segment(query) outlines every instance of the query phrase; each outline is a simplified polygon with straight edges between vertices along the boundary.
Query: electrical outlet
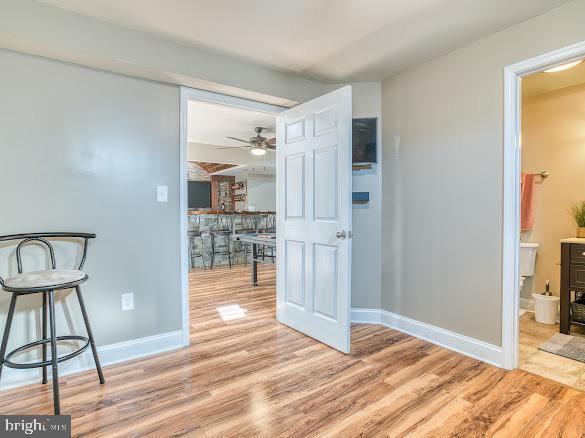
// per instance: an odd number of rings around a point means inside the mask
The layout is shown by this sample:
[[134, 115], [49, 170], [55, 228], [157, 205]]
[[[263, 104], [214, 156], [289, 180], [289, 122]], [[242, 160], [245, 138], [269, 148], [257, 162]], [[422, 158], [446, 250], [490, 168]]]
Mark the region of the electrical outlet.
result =
[[121, 296], [122, 302], [121, 309], [122, 311], [126, 311], [133, 310], [134, 308], [134, 294], [132, 293], [128, 293], [126, 294], [122, 294]]

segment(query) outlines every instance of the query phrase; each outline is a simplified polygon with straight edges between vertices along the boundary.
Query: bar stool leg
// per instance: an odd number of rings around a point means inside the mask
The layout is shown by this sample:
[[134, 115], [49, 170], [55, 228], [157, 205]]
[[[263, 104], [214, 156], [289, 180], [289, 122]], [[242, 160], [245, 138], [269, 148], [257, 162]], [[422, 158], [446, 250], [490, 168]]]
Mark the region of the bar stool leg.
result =
[[51, 340], [51, 348], [52, 370], [53, 390], [54, 412], [55, 415], [60, 415], [60, 400], [59, 391], [58, 368], [57, 341], [55, 319], [54, 295], [54, 291], [48, 291], [49, 305], [50, 324]]
[[0, 380], [1, 378], [2, 370], [4, 362], [5, 355], [10, 331], [15, 310], [17, 294], [13, 292], [5, 325], [4, 333], [0, 350]]
[[204, 271], [206, 268], [205, 262], [204, 245], [203, 236], [201, 235], [200, 234], [201, 248], [201, 254], [202, 264]]
[[230, 270], [232, 268], [231, 249], [230, 241], [232, 240], [230, 236], [228, 235], [226, 235], [227, 243], [227, 251], [229, 266]]
[[[42, 321], [42, 339], [45, 340], [47, 339], [47, 292], [43, 292], [43, 298]], [[42, 358], [43, 362], [47, 362], [47, 344], [43, 342], [42, 347]], [[47, 366], [43, 366], [42, 375], [42, 384], [47, 384]]]
[[84, 304], [81, 293], [80, 286], [76, 286], [76, 290], [82, 313], [88, 335], [90, 341], [90, 345], [92, 350], [95, 363], [99, 378], [100, 384], [104, 384], [105, 380], [102, 371], [93, 335], [91, 329], [89, 321]]
[[213, 233], [210, 235], [211, 243], [211, 260], [210, 269], [214, 269], [213, 268], [215, 260], [215, 236]]

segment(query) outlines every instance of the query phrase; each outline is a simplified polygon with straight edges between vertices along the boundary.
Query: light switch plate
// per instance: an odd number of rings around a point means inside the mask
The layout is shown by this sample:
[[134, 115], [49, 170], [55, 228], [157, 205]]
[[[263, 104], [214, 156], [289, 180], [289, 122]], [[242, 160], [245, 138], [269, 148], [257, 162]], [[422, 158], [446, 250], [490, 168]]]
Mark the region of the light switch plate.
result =
[[167, 202], [168, 198], [168, 186], [157, 185], [157, 202]]
[[133, 310], [134, 308], [134, 294], [132, 293], [126, 293], [128, 294], [123, 294], [121, 295], [122, 303], [122, 311], [126, 311]]

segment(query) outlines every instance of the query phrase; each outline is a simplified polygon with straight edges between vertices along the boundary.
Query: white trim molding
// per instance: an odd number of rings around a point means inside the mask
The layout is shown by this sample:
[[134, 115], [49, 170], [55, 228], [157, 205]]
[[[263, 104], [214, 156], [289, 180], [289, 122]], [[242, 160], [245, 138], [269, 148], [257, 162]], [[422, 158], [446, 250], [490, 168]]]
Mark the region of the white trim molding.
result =
[[[183, 344], [182, 332], [180, 330], [103, 346], [97, 348], [102, 367], [137, 359], [182, 348]], [[16, 369], [4, 367], [1, 381], [0, 390], [4, 390], [29, 384], [41, 382], [41, 369]], [[96, 370], [91, 350], [89, 349], [76, 358], [59, 364], [59, 377], [75, 374], [85, 371]], [[96, 373], [96, 385], [99, 383]], [[47, 378], [51, 379], [50, 371]]]
[[502, 366], [502, 348], [485, 342], [434, 326], [383, 310], [371, 309], [352, 309], [351, 316], [352, 323], [361, 323], [380, 324], [399, 331], [478, 360], [500, 367]]
[[521, 146], [520, 142], [521, 122], [521, 77], [549, 68], [580, 59], [585, 58], [585, 42], [581, 42], [505, 67], [504, 72], [504, 152], [503, 185], [503, 232], [502, 285], [502, 366], [507, 369], [514, 369], [518, 367], [519, 344], [519, 310], [520, 302], [519, 279], [520, 199]]

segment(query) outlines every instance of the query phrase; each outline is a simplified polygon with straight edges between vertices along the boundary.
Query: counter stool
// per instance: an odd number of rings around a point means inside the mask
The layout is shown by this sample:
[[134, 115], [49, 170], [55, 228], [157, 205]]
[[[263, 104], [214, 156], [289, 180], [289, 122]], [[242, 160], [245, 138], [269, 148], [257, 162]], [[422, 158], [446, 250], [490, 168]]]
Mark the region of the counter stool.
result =
[[[267, 213], [264, 218], [263, 226], [258, 228], [258, 233], [260, 234], [264, 233], [271, 234], [276, 234], [276, 215], [272, 213]], [[260, 246], [258, 248], [258, 257], [264, 261], [268, 257], [274, 264], [276, 259], [275, 252], [275, 248], [271, 246], [270, 247]], [[262, 224], [262, 219], [258, 222]]]
[[231, 247], [233, 232], [233, 217], [231, 216], [218, 214], [214, 228], [210, 231], [211, 243], [211, 263], [210, 267], [212, 270], [215, 263], [215, 259], [217, 255], [227, 256], [230, 270], [232, 266], [232, 261], [231, 256], [232, 252]]
[[[240, 215], [240, 220], [238, 224], [234, 228], [234, 234], [251, 234], [256, 232], [257, 226], [256, 219], [254, 215], [248, 215], [243, 213]], [[251, 254], [251, 245], [248, 243], [239, 241], [232, 243], [234, 258], [235, 259], [236, 254], [243, 253], [244, 257], [244, 264], [247, 265], [248, 261], [248, 254]]]
[[[88, 280], [88, 276], [81, 270], [85, 262], [87, 251], [88, 239], [96, 238], [95, 234], [62, 232], [54, 233], [37, 233], [0, 236], [0, 242], [13, 241], [20, 241], [16, 248], [16, 257], [18, 274], [4, 279], [0, 277], [0, 284], [3, 290], [12, 294], [0, 350], [0, 379], [3, 366], [20, 369], [38, 368], [42, 366], [42, 384], [47, 383], [47, 366], [52, 365], [52, 376], [54, 411], [55, 415], [60, 415], [60, 400], [59, 396], [58, 363], [65, 361], [79, 355], [91, 346], [100, 384], [105, 383], [88, 317], [81, 293], [80, 284]], [[42, 320], [42, 339], [24, 345], [6, 354], [6, 349], [16, 304], [17, 296], [42, 293], [43, 297]], [[87, 332], [87, 337], [75, 335], [61, 336], [56, 335], [55, 309], [54, 304], [56, 290], [75, 288]], [[82, 258], [78, 269], [56, 269], [54, 250], [48, 238], [84, 238]], [[49, 252], [51, 263], [51, 269], [23, 273], [21, 251], [22, 247], [31, 242], [45, 245]], [[16, 363], [11, 360], [13, 356], [36, 346], [42, 346], [42, 361], [31, 363]], [[74, 352], [58, 357], [57, 350], [58, 341], [83, 341], [83, 346]], [[47, 322], [47, 300], [48, 302], [49, 316], [50, 338], [47, 338], [46, 328]], [[51, 359], [47, 359], [47, 346], [50, 342], [51, 348]]]
[[[194, 263], [197, 258], [201, 258], [203, 269], [207, 268], [205, 264], [204, 249], [204, 244], [202, 232], [200, 230], [200, 215], [193, 219], [190, 216], [189, 221], [189, 229], [188, 234], [189, 242], [189, 246], [190, 264], [191, 268], [195, 268], [195, 263]], [[197, 242], [199, 242], [200, 250], [197, 249]]]

